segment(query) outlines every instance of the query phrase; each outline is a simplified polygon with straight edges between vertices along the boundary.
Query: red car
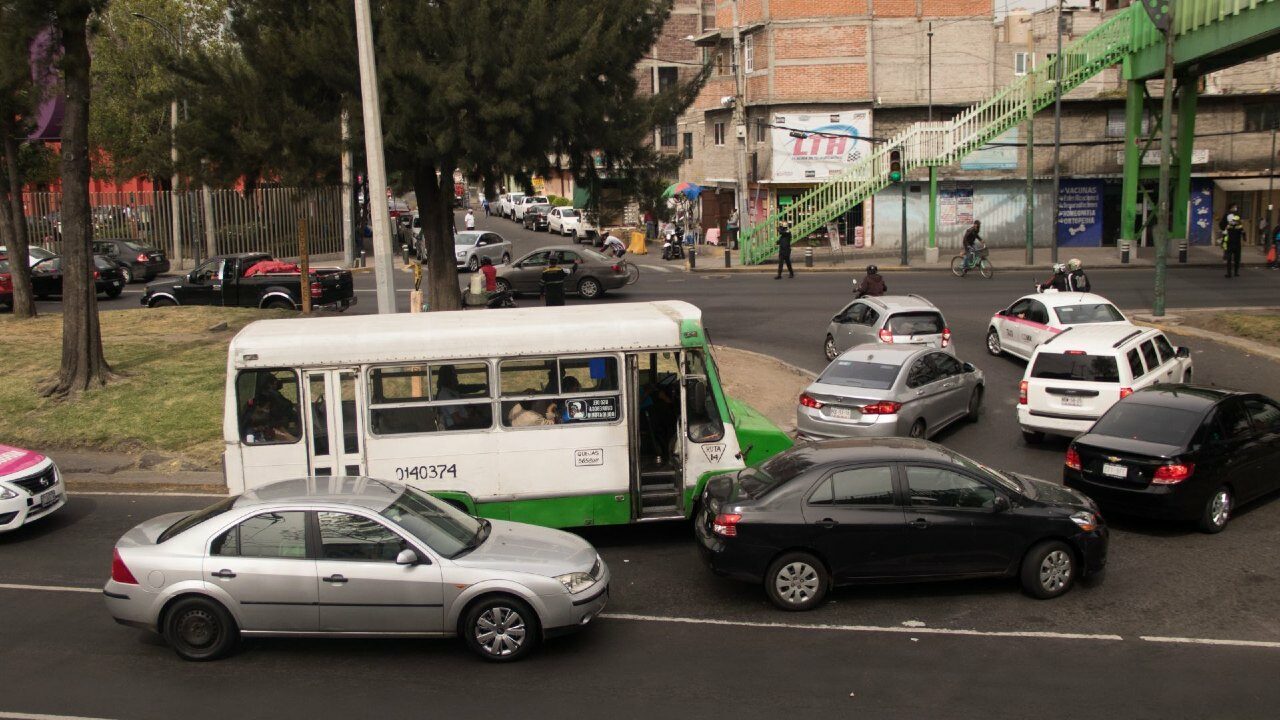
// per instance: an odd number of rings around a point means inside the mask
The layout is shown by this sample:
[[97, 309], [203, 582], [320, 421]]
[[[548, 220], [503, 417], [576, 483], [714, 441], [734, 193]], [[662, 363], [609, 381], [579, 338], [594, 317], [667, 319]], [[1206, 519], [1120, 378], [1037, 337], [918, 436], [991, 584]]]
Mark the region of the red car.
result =
[[12, 309], [13, 301], [13, 289], [12, 278], [7, 258], [0, 257], [0, 304]]

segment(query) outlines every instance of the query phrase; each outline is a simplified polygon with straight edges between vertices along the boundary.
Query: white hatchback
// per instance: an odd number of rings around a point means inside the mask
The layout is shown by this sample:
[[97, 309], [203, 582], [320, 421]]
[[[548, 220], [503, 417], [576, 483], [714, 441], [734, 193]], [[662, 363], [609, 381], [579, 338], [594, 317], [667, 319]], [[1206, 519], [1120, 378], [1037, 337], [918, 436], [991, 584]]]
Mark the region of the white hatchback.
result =
[[567, 236], [576, 235], [580, 215], [576, 209], [569, 207], [555, 207], [548, 214], [548, 232], [556, 233]]
[[1110, 301], [1099, 295], [1088, 293], [1050, 291], [1024, 296], [992, 317], [987, 334], [987, 349], [993, 355], [1010, 354], [1025, 360], [1029, 359], [1037, 346], [1067, 328], [1085, 325], [1129, 325], [1128, 320]]
[[52, 459], [35, 452], [0, 444], [0, 533], [17, 529], [28, 523], [47, 516], [65, 505], [67, 497], [64, 484], [57, 468]]
[[1047, 434], [1074, 437], [1087, 431], [1116, 401], [1153, 384], [1191, 382], [1192, 366], [1189, 350], [1184, 347], [1175, 348], [1160, 330], [1124, 325], [1069, 327], [1038, 346], [1033, 353], [1021, 382], [1017, 409], [1019, 424], [1027, 442], [1037, 443]]

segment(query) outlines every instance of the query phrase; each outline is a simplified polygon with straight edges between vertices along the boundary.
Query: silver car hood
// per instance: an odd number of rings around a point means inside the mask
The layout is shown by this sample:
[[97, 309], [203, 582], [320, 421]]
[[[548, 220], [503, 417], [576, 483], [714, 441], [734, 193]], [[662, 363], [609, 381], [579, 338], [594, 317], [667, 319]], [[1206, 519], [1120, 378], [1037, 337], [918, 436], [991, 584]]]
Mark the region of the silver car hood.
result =
[[589, 543], [578, 536], [559, 530], [493, 519], [490, 535], [481, 546], [454, 561], [458, 565], [471, 568], [525, 572], [552, 577], [572, 572], [588, 572], [595, 563], [597, 554]]

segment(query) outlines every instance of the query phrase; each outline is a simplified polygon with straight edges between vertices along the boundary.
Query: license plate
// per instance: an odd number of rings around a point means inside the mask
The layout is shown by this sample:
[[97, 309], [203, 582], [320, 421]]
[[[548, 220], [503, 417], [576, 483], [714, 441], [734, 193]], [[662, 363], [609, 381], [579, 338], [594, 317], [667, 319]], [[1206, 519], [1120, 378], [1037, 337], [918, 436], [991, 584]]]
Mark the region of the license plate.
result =
[[58, 495], [57, 490], [52, 490], [42, 493], [39, 497], [39, 504], [43, 506], [53, 504], [57, 501]]
[[120, 286], [120, 282], [118, 281], [112, 281], [111, 285], [114, 287], [118, 287]]
[[853, 419], [853, 409], [842, 407], [828, 407], [826, 410], [826, 414], [831, 417], [841, 419]]
[[1125, 465], [1110, 463], [1104, 463], [1102, 467], [1102, 473], [1106, 476], [1123, 479], [1128, 477], [1128, 469]]
[[1061, 398], [1061, 403], [1063, 406], [1078, 407], [1082, 407], [1083, 403], [1082, 398], [1066, 396]]

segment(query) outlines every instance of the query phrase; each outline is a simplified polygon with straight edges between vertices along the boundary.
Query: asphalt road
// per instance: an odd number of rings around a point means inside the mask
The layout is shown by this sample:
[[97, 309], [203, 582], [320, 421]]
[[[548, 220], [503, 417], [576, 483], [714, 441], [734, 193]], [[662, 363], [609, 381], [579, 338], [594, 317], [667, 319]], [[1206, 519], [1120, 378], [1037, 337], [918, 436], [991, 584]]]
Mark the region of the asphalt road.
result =
[[[794, 616], [771, 609], [759, 588], [713, 577], [703, 566], [684, 523], [584, 530], [612, 567], [615, 582], [608, 614], [581, 635], [552, 642], [526, 663], [498, 668], [474, 661], [458, 643], [447, 641], [253, 641], [235, 658], [209, 665], [184, 664], [156, 640], [110, 622], [96, 592], [109, 572], [110, 546], [130, 526], [155, 514], [204, 504], [197, 498], [80, 495], [46, 522], [0, 539], [0, 715], [42, 713], [105, 718], [218, 717], [234, 713], [286, 717], [347, 715], [422, 716], [613, 714], [622, 717], [715, 713], [746, 717], [838, 713], [880, 717], [1006, 717], [1275, 718], [1280, 692], [1280, 562], [1275, 555], [1280, 498], [1241, 511], [1225, 534], [1210, 537], [1182, 528], [1116, 517], [1108, 572], [1052, 602], [1030, 600], [1013, 582], [995, 581], [840, 590], [817, 611]], [[767, 353], [814, 371], [822, 369], [821, 340], [827, 321], [849, 297], [847, 274], [815, 274], [774, 281], [771, 275], [687, 274], [648, 256], [639, 283], [598, 303], [677, 298], [700, 305], [713, 341]], [[999, 274], [992, 281], [913, 271], [886, 275], [891, 292], [918, 292], [938, 304], [947, 316], [960, 356], [984, 369], [989, 387], [984, 417], [936, 439], [984, 462], [1051, 479], [1060, 475], [1064, 443], [1024, 446], [1012, 412], [1023, 363], [985, 354], [984, 335], [989, 315], [1031, 288], [1030, 273]], [[1239, 280], [1226, 281], [1215, 268], [1175, 268], [1169, 276], [1170, 307], [1271, 306], [1280, 274], [1249, 267]], [[1197, 381], [1280, 395], [1280, 370], [1274, 364], [1210, 342], [1175, 337], [1192, 348]], [[1124, 309], [1150, 307], [1150, 272], [1117, 269], [1090, 273], [1096, 288]], [[517, 254], [554, 241], [497, 219], [485, 222], [515, 242]], [[358, 279], [362, 313], [374, 310], [371, 273]], [[136, 307], [135, 294], [102, 305]]]

